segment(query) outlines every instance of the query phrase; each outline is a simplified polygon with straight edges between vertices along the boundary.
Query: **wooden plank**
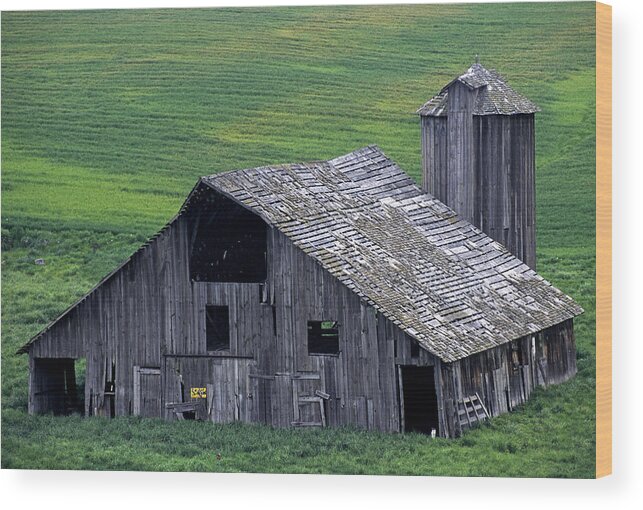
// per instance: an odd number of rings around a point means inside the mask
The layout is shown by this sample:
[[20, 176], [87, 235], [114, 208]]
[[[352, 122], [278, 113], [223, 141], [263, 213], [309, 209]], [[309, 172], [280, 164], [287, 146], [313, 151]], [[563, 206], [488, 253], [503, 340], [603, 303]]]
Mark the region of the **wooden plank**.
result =
[[548, 382], [547, 371], [544, 366], [546, 363], [546, 359], [542, 358], [537, 361], [537, 365], [542, 378], [543, 384], [546, 388], [548, 386]]
[[375, 421], [375, 411], [373, 405], [373, 400], [371, 399], [366, 399], [367, 413], [367, 428], [368, 430], [372, 430], [374, 429]]
[[135, 416], [140, 416], [141, 412], [141, 402], [140, 379], [140, 367], [135, 365], [133, 368], [133, 409], [132, 414]]
[[322, 427], [326, 427], [327, 423], [326, 422], [326, 418], [324, 404], [324, 400], [320, 398], [319, 402], [320, 414]]
[[317, 403], [318, 403], [322, 401], [321, 397], [313, 396], [299, 396], [297, 401], [299, 405], [300, 404]]
[[476, 396], [479, 403], [483, 410], [486, 417], [490, 419], [490, 415], [485, 406], [482, 400], [478, 394], [476, 392]]
[[273, 375], [255, 374], [251, 374], [248, 376], [252, 379], [271, 380], [275, 381], [275, 376]]
[[304, 374], [300, 373], [296, 374], [281, 373], [276, 375], [288, 375], [290, 376], [292, 380], [319, 380], [321, 377], [319, 373], [309, 374]]
[[301, 415], [299, 406], [302, 401], [305, 397], [299, 397], [299, 386], [296, 380], [293, 380], [291, 384], [292, 390], [291, 396], [292, 400], [293, 416], [293, 420], [291, 421], [298, 422], [302, 422]]
[[465, 411], [465, 415], [469, 428], [471, 428], [472, 424], [470, 417], [470, 411], [467, 404], [471, 403], [470, 402], [470, 398], [468, 397], [464, 397], [461, 401]]
[[214, 400], [213, 398], [215, 391], [215, 385], [213, 384], [208, 384], [206, 385], [207, 395], [207, 404], [206, 411], [208, 419], [212, 419], [212, 412]]
[[402, 372], [402, 367], [398, 365], [397, 369], [398, 373], [398, 391], [400, 406], [399, 410], [400, 414], [400, 430], [403, 434], [405, 431], [405, 422], [404, 399], [403, 391]]
[[160, 368], [140, 367], [138, 373], [141, 375], [160, 375]]
[[202, 404], [199, 402], [180, 402], [178, 403], [167, 403], [165, 408], [173, 410], [177, 412], [194, 411], [198, 409]]

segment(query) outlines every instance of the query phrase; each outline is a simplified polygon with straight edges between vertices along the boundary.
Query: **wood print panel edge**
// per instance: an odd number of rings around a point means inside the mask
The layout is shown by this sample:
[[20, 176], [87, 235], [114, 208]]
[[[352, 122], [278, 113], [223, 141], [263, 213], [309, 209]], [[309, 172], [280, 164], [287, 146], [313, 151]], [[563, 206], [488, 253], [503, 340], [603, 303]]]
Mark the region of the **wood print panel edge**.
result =
[[612, 178], [612, 10], [611, 6], [596, 2], [596, 189], [596, 248], [597, 252], [596, 281], [596, 470], [596, 478], [612, 474], [612, 239]]

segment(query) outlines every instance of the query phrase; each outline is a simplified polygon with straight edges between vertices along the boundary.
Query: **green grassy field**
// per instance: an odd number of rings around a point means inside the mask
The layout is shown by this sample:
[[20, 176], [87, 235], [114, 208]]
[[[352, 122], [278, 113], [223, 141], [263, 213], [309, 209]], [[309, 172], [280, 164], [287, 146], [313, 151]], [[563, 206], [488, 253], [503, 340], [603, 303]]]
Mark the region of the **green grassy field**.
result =
[[[2, 468], [160, 470], [592, 477], [595, 470], [595, 91], [594, 3], [565, 4], [502, 4], [204, 10], [174, 10], [2, 13]], [[174, 214], [199, 176], [236, 168], [328, 158], [375, 143], [419, 181], [420, 157], [419, 122], [412, 112], [443, 85], [470, 65], [477, 53], [485, 66], [498, 68], [513, 86], [542, 107], [537, 117], [538, 272], [574, 298], [587, 310], [576, 322], [579, 373], [571, 382], [539, 391], [521, 410], [498, 418], [457, 440], [435, 440], [419, 435], [384, 435], [353, 430], [291, 431], [255, 426], [222, 426], [190, 422], [169, 424], [158, 420], [33, 417], [27, 415], [27, 358], [14, 351], [115, 267]], [[45, 258], [46, 266], [35, 266], [34, 258]]]

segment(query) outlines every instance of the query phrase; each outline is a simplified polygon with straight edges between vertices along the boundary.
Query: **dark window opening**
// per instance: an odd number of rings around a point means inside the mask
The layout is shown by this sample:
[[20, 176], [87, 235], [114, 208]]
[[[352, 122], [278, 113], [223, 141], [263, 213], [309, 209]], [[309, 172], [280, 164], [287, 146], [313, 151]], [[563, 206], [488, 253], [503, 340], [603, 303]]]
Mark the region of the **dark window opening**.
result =
[[439, 434], [438, 407], [433, 367], [404, 366], [400, 368], [402, 388], [401, 387], [402, 407], [405, 432], [417, 432], [429, 435], [434, 428]]
[[308, 350], [309, 354], [339, 354], [339, 332], [338, 323], [334, 321], [308, 321]]
[[411, 339], [410, 341], [411, 343], [411, 347], [410, 351], [411, 355], [411, 358], [419, 358], [420, 354], [420, 350], [419, 343], [416, 341]]
[[190, 277], [192, 281], [257, 283], [265, 281], [267, 272], [267, 226], [260, 217], [233, 201], [204, 186], [198, 189], [192, 199], [186, 214], [188, 221], [188, 242], [190, 257]]
[[230, 349], [229, 314], [229, 308], [226, 306], [206, 306], [206, 347], [207, 351], [221, 351]]
[[182, 413], [184, 420], [195, 420], [196, 418], [196, 412], [194, 411], [183, 411]]
[[[75, 359], [67, 358], [35, 358], [34, 362], [33, 393], [34, 412], [39, 413], [52, 413], [56, 415], [67, 415], [75, 413], [84, 414], [84, 362], [79, 363], [77, 368]], [[78, 381], [81, 384], [77, 384], [77, 370], [78, 368]]]

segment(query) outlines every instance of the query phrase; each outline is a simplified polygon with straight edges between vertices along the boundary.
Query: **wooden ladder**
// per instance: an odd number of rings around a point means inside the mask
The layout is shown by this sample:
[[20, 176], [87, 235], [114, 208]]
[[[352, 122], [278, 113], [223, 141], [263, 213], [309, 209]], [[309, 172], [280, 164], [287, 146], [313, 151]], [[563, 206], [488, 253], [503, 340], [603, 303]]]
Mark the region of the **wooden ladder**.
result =
[[476, 423], [478, 423], [490, 417], [488, 412], [482, 401], [477, 393], [475, 394], [464, 398], [458, 401], [456, 407], [459, 424], [461, 428], [471, 428]]

